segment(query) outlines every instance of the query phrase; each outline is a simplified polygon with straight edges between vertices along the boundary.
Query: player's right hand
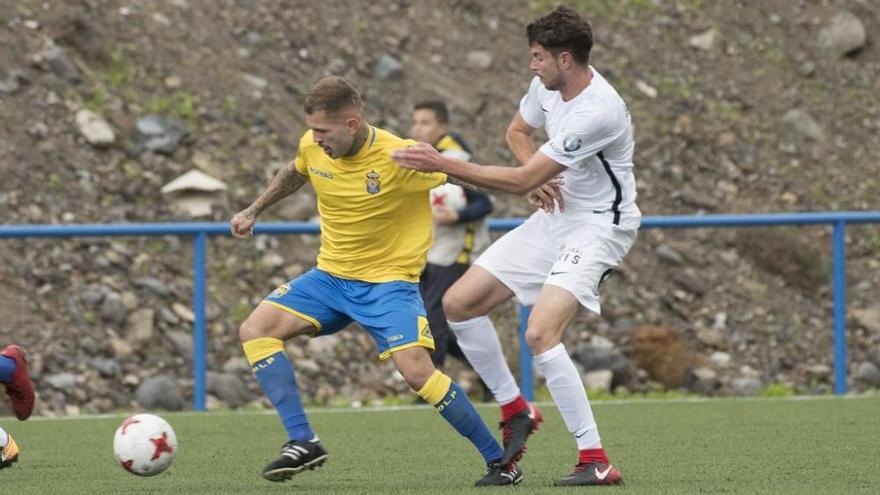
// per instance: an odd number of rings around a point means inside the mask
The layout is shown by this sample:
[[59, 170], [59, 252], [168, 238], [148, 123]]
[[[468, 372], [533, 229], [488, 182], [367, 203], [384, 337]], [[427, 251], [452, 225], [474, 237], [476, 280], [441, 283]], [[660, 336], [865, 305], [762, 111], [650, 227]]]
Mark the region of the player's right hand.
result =
[[563, 176], [557, 176], [547, 182], [537, 189], [528, 193], [526, 198], [531, 206], [542, 209], [548, 213], [553, 213], [557, 205], [560, 213], [565, 212], [565, 206], [561, 188], [564, 182]]
[[249, 208], [248, 208], [236, 214], [230, 221], [231, 231], [232, 235], [237, 238], [249, 238], [253, 236], [253, 229], [256, 219], [255, 213]]

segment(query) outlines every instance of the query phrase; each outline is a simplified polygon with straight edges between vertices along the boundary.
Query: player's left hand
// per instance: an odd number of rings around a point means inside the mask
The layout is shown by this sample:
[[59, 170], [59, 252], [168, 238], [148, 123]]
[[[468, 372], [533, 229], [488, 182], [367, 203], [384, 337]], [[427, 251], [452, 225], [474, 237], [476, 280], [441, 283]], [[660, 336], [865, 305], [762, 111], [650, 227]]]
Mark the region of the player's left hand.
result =
[[556, 176], [538, 188], [527, 194], [526, 198], [533, 207], [545, 210], [548, 213], [552, 214], [558, 205], [560, 214], [565, 211], [565, 204], [561, 189], [564, 182], [563, 176]]
[[433, 219], [435, 224], [440, 225], [451, 225], [457, 223], [459, 219], [459, 215], [457, 211], [447, 208], [433, 208]]
[[392, 160], [396, 162], [402, 167], [424, 172], [431, 172], [440, 171], [439, 162], [441, 158], [440, 154], [432, 145], [425, 143], [420, 143], [394, 151], [391, 155]]

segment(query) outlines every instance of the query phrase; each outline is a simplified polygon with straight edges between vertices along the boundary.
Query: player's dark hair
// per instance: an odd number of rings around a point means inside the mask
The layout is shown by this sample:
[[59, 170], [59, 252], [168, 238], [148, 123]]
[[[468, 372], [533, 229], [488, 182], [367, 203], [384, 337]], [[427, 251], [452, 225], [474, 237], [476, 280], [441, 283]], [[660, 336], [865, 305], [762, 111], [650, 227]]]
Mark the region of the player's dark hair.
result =
[[549, 13], [527, 25], [527, 34], [529, 45], [537, 44], [557, 56], [562, 52], [569, 52], [578, 64], [586, 66], [589, 62], [589, 57], [593, 42], [592, 30], [590, 24], [574, 10], [566, 6], [559, 5]]
[[318, 111], [323, 111], [329, 115], [336, 115], [345, 110], [353, 109], [359, 112], [363, 111], [363, 102], [357, 90], [344, 78], [337, 76], [329, 76], [321, 79], [316, 83], [306, 98], [304, 108], [306, 114], [310, 115]]
[[414, 107], [414, 110], [428, 110], [432, 111], [435, 117], [440, 124], [449, 124], [449, 112], [445, 103], [437, 100], [429, 100], [417, 103]]

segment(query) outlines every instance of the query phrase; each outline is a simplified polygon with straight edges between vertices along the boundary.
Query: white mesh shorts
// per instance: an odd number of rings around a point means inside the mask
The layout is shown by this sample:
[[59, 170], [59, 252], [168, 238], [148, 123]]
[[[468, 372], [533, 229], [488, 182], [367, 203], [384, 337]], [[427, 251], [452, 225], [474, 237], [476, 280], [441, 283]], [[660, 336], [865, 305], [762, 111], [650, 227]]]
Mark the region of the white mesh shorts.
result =
[[533, 305], [545, 283], [558, 286], [572, 293], [583, 306], [596, 313], [600, 313], [599, 287], [602, 282], [622, 260], [636, 239], [640, 217], [625, 218], [622, 224], [626, 226], [613, 225], [613, 213], [582, 213], [548, 214], [539, 210], [518, 227], [503, 236], [489, 247], [474, 263], [489, 271], [513, 292], [523, 305]]

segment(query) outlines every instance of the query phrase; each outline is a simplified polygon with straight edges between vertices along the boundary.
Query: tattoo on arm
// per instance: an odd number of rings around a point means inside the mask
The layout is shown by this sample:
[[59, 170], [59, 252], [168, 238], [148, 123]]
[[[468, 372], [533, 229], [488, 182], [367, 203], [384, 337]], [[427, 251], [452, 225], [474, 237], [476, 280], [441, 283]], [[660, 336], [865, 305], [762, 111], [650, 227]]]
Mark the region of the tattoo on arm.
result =
[[447, 181], [448, 183], [457, 185], [469, 190], [486, 193], [493, 192], [498, 192], [498, 191], [491, 189], [475, 185], [464, 181], [458, 178], [451, 175], [447, 175]]
[[254, 214], [259, 214], [274, 203], [298, 190], [308, 181], [308, 177], [300, 173], [294, 168], [293, 163], [289, 163], [282, 168], [278, 172], [265, 190], [250, 207]]

